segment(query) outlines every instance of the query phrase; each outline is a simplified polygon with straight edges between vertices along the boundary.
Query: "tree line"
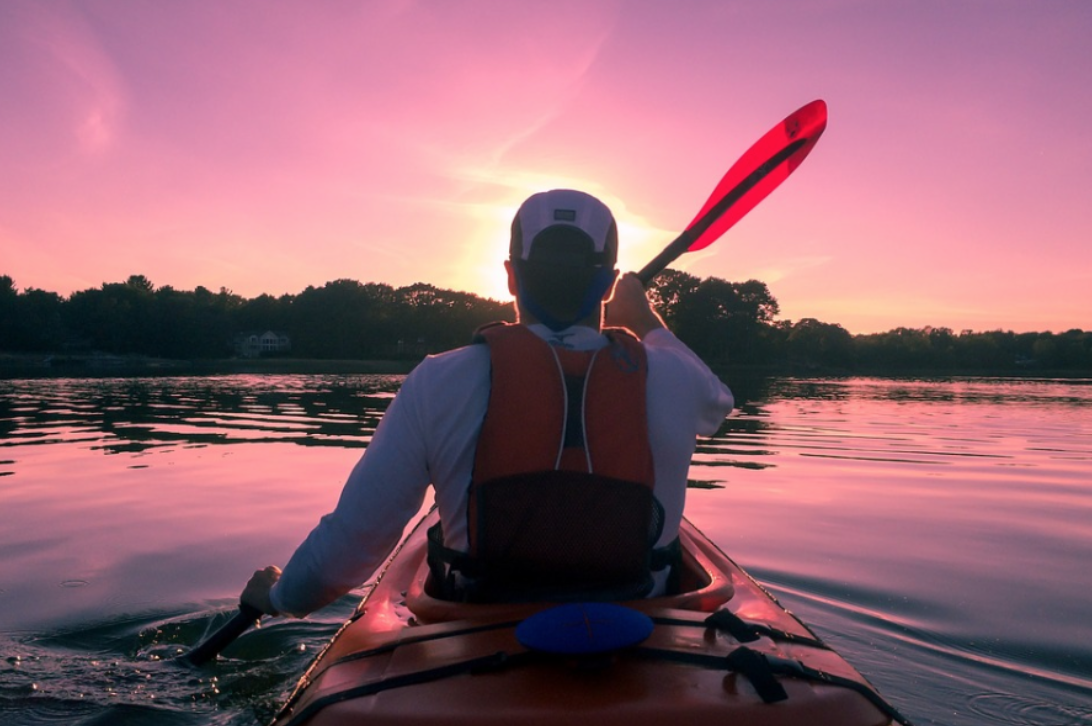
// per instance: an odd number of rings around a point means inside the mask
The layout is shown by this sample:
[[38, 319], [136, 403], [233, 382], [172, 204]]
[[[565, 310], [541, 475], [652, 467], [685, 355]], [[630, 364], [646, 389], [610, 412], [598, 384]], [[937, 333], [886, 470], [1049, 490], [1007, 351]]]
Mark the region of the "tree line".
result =
[[897, 328], [881, 333], [852, 335], [840, 325], [807, 318], [796, 321], [776, 320], [780, 307], [764, 283], [753, 280], [734, 284], [715, 277], [702, 278], [669, 269], [658, 277], [651, 292], [655, 303], [672, 330], [706, 360], [775, 367], [790, 371], [865, 372], [888, 373], [911, 372], [981, 372], [1014, 373], [1037, 371], [1092, 371], [1092, 333], [1077, 329], [1058, 334], [1050, 332], [1015, 333], [1011, 331], [954, 331], [945, 327]]
[[19, 292], [9, 276], [0, 276], [0, 350], [9, 352], [80, 353], [95, 351], [118, 355], [135, 355], [179, 359], [214, 359], [234, 356], [237, 337], [250, 332], [280, 331], [290, 336], [292, 357], [327, 359], [411, 358], [465, 344], [476, 327], [495, 319], [512, 319], [511, 306], [468, 293], [441, 289], [422, 283], [396, 289], [390, 285], [342, 279], [318, 287], [310, 286], [298, 294], [275, 297], [265, 293], [249, 300], [224, 288], [215, 293], [200, 285], [193, 291], [178, 290], [170, 286], [156, 287], [144, 275], [131, 275], [127, 280], [73, 293], [69, 298], [34, 288]]
[[[478, 327], [493, 320], [514, 320], [512, 304], [422, 283], [401, 287], [343, 279], [309, 287], [295, 295], [243, 297], [222, 287], [217, 293], [200, 286], [191, 291], [156, 286], [143, 275], [62, 296], [33, 288], [20, 291], [10, 276], [0, 276], [0, 353], [76, 354], [93, 352], [179, 359], [227, 358], [235, 354], [234, 341], [241, 333], [275, 331], [289, 335], [292, 357], [323, 359], [413, 359], [466, 344]], [[652, 300], [671, 329], [709, 363], [766, 366], [801, 371], [891, 372], [910, 371], [1092, 371], [1092, 332], [1036, 333], [953, 331], [947, 328], [897, 328], [881, 334], [852, 335], [840, 325], [807, 318], [797, 321], [777, 320], [781, 308], [765, 283], [755, 280], [735, 282], [669, 270], [657, 277], [651, 288]]]

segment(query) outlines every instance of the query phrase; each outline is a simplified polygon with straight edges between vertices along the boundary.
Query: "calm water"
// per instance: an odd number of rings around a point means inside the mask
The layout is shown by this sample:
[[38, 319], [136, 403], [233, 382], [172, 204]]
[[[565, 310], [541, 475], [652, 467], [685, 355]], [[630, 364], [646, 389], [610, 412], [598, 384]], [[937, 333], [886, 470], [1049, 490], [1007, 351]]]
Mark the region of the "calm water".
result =
[[[965, 379], [923, 381], [779, 379], [741, 390], [747, 402], [695, 456], [687, 515], [843, 654], [916, 724], [1092, 725], [1092, 381]], [[253, 568], [281, 562], [332, 503], [401, 379], [375, 376], [229, 376], [198, 378], [0, 381], [0, 724], [255, 724], [268, 718], [318, 648], [351, 611], [359, 592], [304, 622], [275, 620], [241, 638], [217, 664], [198, 670], [168, 660], [222, 622]]]

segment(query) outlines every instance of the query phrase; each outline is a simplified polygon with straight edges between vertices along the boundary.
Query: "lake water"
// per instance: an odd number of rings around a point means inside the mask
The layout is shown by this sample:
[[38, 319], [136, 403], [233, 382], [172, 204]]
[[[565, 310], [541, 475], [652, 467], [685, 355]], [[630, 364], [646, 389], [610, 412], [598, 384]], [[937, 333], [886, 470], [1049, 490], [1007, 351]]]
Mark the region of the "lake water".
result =
[[[1092, 723], [1092, 380], [762, 379], [735, 386], [743, 403], [712, 440], [702, 441], [693, 463], [687, 515], [863, 673], [915, 724], [1055, 726]], [[119, 379], [0, 380], [0, 724], [256, 724], [268, 718], [312, 657], [350, 613], [362, 589], [305, 621], [274, 620], [240, 638], [216, 664], [197, 670], [169, 661], [224, 621], [253, 568], [286, 560], [320, 515], [328, 511], [400, 381], [400, 377], [287, 375]]]

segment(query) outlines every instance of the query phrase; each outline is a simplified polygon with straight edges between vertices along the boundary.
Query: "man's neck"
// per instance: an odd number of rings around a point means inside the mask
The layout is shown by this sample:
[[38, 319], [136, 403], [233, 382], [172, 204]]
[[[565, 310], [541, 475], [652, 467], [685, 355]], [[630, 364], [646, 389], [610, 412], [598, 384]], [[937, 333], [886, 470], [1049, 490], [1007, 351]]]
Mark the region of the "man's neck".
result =
[[[602, 331], [602, 305], [597, 307], [593, 313], [582, 319], [573, 323], [569, 327], [585, 327], [597, 332]], [[517, 317], [517, 322], [524, 325], [545, 324], [517, 303], [516, 307]]]

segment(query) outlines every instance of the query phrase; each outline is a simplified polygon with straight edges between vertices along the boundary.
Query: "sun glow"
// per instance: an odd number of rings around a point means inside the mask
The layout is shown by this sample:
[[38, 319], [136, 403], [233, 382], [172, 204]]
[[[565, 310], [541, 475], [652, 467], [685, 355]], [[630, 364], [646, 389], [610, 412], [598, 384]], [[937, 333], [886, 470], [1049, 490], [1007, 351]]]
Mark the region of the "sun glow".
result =
[[[456, 282], [455, 286], [495, 300], [507, 301], [511, 299], [503, 263], [508, 257], [511, 222], [523, 198], [542, 189], [565, 188], [588, 188], [569, 179], [562, 183], [527, 186], [526, 193], [515, 202], [476, 206], [472, 213], [475, 218], [472, 227], [474, 231], [462, 248], [460, 258], [454, 262]], [[592, 190], [613, 210], [619, 229], [619, 251], [618, 268], [622, 273], [639, 270], [673, 239], [674, 233], [656, 227], [646, 219], [629, 211], [621, 200]]]

